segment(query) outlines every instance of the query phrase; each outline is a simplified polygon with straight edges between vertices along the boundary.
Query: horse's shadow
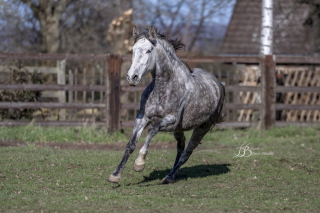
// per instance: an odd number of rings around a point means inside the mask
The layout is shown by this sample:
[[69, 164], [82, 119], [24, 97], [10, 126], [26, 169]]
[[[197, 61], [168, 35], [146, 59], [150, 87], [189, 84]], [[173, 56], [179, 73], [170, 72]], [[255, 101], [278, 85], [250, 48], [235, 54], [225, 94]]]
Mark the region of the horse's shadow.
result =
[[[231, 165], [232, 164], [211, 164], [207, 165], [199, 165], [187, 167], [184, 167], [180, 169], [175, 179], [175, 183], [176, 182], [183, 180], [187, 181], [189, 177], [190, 178], [202, 178], [210, 176], [214, 176], [223, 174], [227, 173], [231, 170], [227, 167]], [[144, 176], [144, 180], [138, 183], [144, 183], [156, 180], [162, 180], [171, 170], [172, 169], [159, 170], [155, 170], [151, 172], [149, 176]]]

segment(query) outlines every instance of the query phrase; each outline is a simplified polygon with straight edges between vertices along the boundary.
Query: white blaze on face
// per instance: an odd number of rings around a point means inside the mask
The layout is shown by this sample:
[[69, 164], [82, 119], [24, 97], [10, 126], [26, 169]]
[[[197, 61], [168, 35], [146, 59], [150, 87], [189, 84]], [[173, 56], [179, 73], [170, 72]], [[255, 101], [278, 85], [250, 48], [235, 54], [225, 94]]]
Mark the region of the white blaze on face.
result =
[[145, 38], [141, 38], [134, 44], [133, 49], [132, 63], [130, 68], [128, 71], [127, 76], [128, 80], [131, 85], [135, 85], [138, 84], [142, 76], [155, 68], [155, 59], [154, 50], [153, 52], [154, 47], [152, 43], [147, 39]]

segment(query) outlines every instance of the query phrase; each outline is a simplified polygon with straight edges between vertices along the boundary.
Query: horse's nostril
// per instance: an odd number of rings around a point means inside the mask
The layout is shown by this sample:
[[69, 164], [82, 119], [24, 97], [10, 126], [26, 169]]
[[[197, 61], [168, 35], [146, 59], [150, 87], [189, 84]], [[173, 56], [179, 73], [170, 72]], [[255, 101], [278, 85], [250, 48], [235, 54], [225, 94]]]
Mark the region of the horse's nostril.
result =
[[134, 75], [133, 80], [136, 81], [138, 80], [138, 76], [136, 75]]

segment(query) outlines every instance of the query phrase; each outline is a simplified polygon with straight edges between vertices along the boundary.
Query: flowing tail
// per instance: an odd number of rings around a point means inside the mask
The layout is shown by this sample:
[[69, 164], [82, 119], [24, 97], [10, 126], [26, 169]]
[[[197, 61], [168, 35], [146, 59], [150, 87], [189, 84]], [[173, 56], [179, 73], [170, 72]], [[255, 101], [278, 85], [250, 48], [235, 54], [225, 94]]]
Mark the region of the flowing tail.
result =
[[220, 83], [221, 87], [221, 95], [217, 108], [217, 122], [215, 123], [222, 123], [223, 121], [223, 117], [225, 116], [223, 112], [222, 114], [222, 110], [225, 102], [225, 87], [221, 84]]

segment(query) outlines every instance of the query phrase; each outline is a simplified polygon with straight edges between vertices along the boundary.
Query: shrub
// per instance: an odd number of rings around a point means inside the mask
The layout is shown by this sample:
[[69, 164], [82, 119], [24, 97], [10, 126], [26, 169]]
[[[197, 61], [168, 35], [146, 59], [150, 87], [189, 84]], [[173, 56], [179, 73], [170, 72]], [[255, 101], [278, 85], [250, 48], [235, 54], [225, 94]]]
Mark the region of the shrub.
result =
[[[41, 79], [40, 75], [37, 71], [29, 72], [26, 68], [25, 69], [20, 61], [18, 64], [12, 67], [8, 67], [10, 75], [9, 81], [5, 83], [12, 84], [42, 84], [43, 80]], [[11, 91], [7, 90], [0, 91], [0, 101], [5, 102], [39, 102], [41, 95], [41, 91], [35, 91], [15, 90]], [[0, 109], [0, 119], [13, 119], [17, 120], [22, 119], [33, 119], [33, 113], [40, 109]]]

